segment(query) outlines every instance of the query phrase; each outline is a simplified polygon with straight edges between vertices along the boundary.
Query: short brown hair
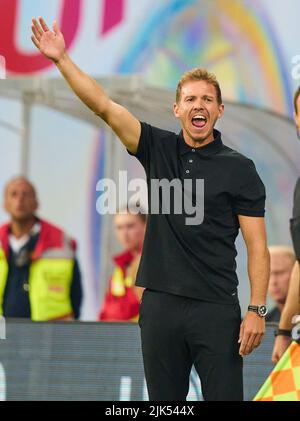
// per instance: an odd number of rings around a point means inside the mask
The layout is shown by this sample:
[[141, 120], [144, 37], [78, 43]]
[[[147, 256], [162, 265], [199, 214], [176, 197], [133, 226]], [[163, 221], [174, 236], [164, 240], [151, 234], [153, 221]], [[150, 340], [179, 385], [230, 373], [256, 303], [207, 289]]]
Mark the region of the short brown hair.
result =
[[206, 69], [202, 68], [196, 68], [191, 70], [190, 70], [183, 74], [178, 84], [176, 92], [176, 102], [179, 103], [181, 97], [181, 93], [182, 87], [186, 82], [191, 81], [205, 81], [210, 84], [214, 86], [216, 90], [217, 98], [219, 105], [222, 104], [222, 95], [221, 91], [220, 86], [216, 78], [215, 74], [208, 72]]
[[294, 110], [296, 114], [298, 114], [297, 103], [298, 98], [300, 94], [300, 85], [295, 93], [294, 98]]

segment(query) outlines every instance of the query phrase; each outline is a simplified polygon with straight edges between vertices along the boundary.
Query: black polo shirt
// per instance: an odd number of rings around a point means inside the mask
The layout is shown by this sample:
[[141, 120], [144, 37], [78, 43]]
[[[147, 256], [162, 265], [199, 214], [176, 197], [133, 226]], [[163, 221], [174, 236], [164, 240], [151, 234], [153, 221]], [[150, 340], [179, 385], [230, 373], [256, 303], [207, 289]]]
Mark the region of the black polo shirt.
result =
[[[265, 189], [252, 161], [241, 154], [224, 145], [221, 139], [221, 133], [215, 130], [214, 135], [215, 140], [203, 147], [191, 148], [184, 140], [182, 133], [178, 135], [141, 122], [142, 131], [137, 151], [135, 155], [145, 169], [148, 187], [149, 213], [141, 261], [137, 276], [136, 285], [147, 288], [212, 302], [232, 304], [238, 301], [237, 293], [236, 256], [235, 240], [239, 229], [238, 215], [264, 217]], [[196, 179], [204, 179], [204, 221], [197, 225], [187, 225], [186, 218], [191, 216], [184, 211], [178, 215], [171, 204], [171, 213], [151, 214], [151, 188], [153, 179], [158, 180], [165, 179], [169, 180], [180, 179], [183, 185], [185, 179], [192, 179], [196, 183]], [[198, 192], [194, 184], [193, 193], [193, 204], [198, 203], [195, 196]], [[163, 201], [162, 193], [159, 201]], [[160, 202], [160, 212], [162, 207]]]
[[290, 218], [290, 228], [293, 245], [296, 257], [299, 262], [300, 260], [300, 177], [297, 181], [294, 192], [293, 212], [293, 216], [291, 220]]

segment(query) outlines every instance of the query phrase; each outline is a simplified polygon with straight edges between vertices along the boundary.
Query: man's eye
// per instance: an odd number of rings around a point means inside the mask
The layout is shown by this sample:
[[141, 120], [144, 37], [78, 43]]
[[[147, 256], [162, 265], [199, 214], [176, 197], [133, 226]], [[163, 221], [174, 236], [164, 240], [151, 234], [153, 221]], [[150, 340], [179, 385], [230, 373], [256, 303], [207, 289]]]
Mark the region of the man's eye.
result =
[[208, 102], [212, 102], [212, 99], [210, 98], [206, 98], [207, 103]]

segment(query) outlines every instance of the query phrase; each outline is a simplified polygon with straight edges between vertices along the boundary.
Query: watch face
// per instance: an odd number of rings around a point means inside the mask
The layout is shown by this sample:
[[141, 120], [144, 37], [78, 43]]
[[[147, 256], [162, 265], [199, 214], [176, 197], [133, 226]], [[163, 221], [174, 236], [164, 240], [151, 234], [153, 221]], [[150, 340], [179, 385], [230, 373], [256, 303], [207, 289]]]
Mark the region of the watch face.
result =
[[264, 306], [259, 306], [258, 311], [259, 315], [263, 317], [266, 316], [267, 312], [267, 307], [263, 305]]

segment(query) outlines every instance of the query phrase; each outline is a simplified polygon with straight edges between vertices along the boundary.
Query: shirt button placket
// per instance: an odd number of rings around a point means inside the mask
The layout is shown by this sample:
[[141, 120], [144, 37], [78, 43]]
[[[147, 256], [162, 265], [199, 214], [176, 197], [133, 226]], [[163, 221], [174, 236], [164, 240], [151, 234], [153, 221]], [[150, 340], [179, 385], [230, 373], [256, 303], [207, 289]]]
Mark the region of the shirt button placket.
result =
[[[195, 159], [190, 159], [192, 158], [188, 159], [188, 164], [193, 164], [194, 160]], [[185, 173], [186, 171], [186, 175], [187, 173], [188, 175], [192, 172], [191, 171], [190, 169], [186, 169]], [[193, 154], [195, 151], [195, 149], [192, 149]]]

